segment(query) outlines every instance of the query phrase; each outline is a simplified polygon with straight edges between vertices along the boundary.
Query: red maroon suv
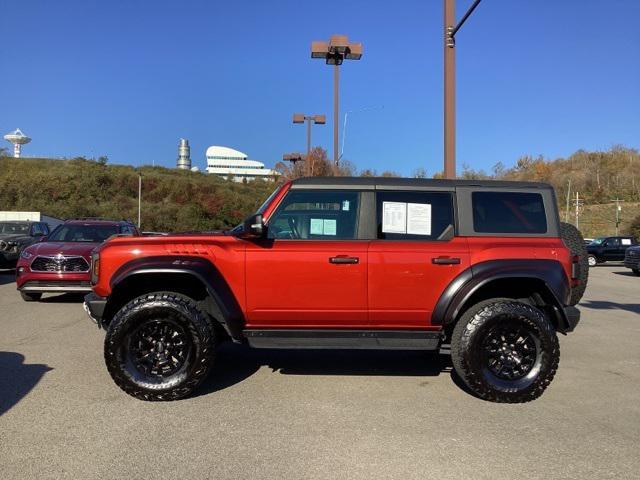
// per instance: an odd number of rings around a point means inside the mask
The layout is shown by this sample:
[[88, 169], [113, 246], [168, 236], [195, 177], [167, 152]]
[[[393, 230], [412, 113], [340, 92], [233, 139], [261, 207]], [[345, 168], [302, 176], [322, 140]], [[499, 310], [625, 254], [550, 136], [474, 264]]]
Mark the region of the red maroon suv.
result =
[[318, 348], [438, 350], [442, 344], [450, 344], [454, 369], [478, 397], [497, 402], [524, 402], [539, 397], [554, 377], [560, 359], [557, 332], [570, 333], [579, 321], [580, 312], [574, 307], [586, 287], [586, 254], [580, 232], [559, 222], [554, 190], [547, 184], [533, 183], [380, 178], [305, 178], [282, 185], [245, 223], [228, 232], [159, 237], [115, 238], [100, 246], [93, 255], [92, 283], [94, 292], [85, 297], [85, 308], [94, 321], [106, 329], [105, 362], [114, 381], [127, 393], [143, 400], [170, 400], [184, 397], [198, 387], [213, 366], [216, 342], [225, 338], [257, 348]]
[[21, 253], [16, 268], [16, 278], [17, 288], [25, 301], [38, 301], [44, 293], [84, 292], [91, 291], [90, 272], [91, 252], [101, 243], [114, 235], [138, 235], [138, 229], [129, 222], [98, 219], [83, 218], [65, 221], [40, 241], [26, 248]]

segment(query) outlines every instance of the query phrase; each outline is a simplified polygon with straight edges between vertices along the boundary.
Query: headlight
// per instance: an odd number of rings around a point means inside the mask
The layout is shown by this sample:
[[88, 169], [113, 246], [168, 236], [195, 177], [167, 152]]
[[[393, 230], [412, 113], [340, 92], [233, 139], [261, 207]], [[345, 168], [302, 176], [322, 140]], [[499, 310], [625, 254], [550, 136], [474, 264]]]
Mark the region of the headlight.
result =
[[32, 254], [26, 250], [23, 250], [20, 255], [21, 258], [25, 259], [29, 259], [33, 257], [33, 254]]
[[92, 263], [91, 272], [91, 281], [92, 285], [96, 285], [98, 283], [100, 268], [100, 261], [99, 254], [97, 253], [93, 253], [91, 259], [91, 265]]

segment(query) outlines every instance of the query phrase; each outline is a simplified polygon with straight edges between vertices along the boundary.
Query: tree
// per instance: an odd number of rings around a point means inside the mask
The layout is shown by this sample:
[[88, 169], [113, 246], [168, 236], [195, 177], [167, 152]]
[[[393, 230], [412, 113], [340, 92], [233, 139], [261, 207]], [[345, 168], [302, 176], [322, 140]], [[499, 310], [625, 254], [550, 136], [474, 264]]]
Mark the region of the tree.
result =
[[427, 171], [423, 167], [419, 167], [419, 168], [414, 169], [412, 176], [415, 178], [427, 178]]

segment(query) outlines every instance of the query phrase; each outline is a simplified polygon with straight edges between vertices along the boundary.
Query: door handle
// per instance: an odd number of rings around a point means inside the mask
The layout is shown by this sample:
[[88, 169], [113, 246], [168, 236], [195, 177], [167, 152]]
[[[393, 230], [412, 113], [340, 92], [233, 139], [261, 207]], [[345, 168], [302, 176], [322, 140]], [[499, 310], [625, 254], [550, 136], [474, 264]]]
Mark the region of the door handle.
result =
[[329, 259], [329, 263], [336, 264], [358, 264], [359, 262], [359, 258], [357, 257], [342, 256], [339, 256], [335, 257], [330, 257]]
[[456, 265], [461, 263], [461, 259], [456, 257], [435, 257], [437, 258], [432, 258], [432, 263], [438, 265]]

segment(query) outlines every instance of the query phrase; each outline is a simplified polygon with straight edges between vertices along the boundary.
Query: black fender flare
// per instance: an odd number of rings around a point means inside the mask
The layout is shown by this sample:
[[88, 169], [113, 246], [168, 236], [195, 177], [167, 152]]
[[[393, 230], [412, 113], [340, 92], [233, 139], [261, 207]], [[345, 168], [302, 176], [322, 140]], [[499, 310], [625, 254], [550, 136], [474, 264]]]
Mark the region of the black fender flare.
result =
[[473, 265], [459, 274], [448, 286], [438, 299], [432, 315], [432, 325], [447, 325], [454, 322], [465, 305], [475, 292], [492, 281], [511, 278], [524, 278], [542, 281], [553, 300], [553, 309], [562, 330], [568, 323], [564, 309], [570, 294], [570, 288], [567, 276], [561, 263], [555, 260], [541, 259], [506, 259], [486, 261]]
[[110, 282], [112, 293], [117, 289], [118, 285], [135, 276], [143, 275], [170, 274], [174, 273], [191, 275], [199, 281], [205, 288], [208, 294], [208, 299], [201, 307], [223, 326], [231, 338], [240, 341], [245, 323], [244, 315], [236, 298], [228, 284], [222, 275], [212, 262], [201, 257], [180, 255], [181, 256], [170, 255], [172, 256], [161, 256], [145, 257], [132, 260], [120, 266], [112, 276]]

